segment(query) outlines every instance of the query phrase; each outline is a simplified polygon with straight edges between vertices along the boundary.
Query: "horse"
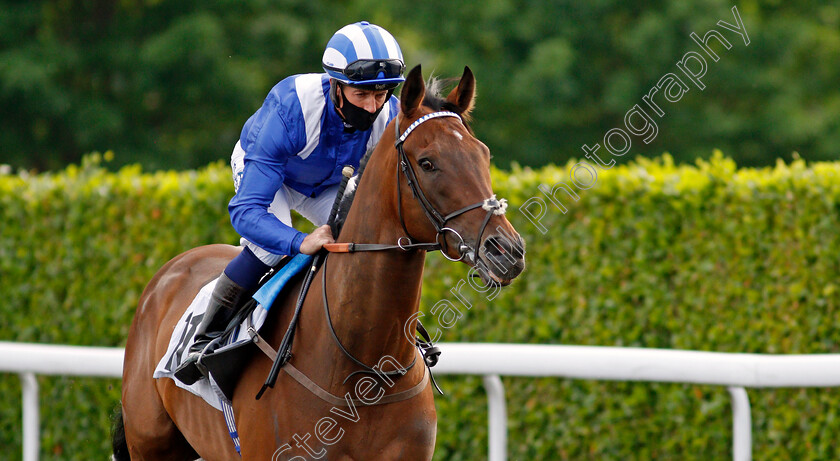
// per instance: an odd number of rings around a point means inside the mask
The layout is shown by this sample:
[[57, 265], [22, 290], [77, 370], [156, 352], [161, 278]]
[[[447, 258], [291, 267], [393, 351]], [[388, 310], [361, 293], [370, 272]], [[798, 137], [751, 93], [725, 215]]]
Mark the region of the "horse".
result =
[[[431, 460], [434, 451], [437, 419], [428, 370], [413, 341], [405, 337], [418, 314], [425, 257], [434, 242], [445, 258], [469, 264], [485, 284], [508, 285], [524, 268], [524, 242], [504, 215], [505, 202], [494, 199], [489, 173], [490, 150], [475, 137], [467, 121], [474, 104], [476, 82], [468, 66], [455, 87], [446, 97], [436, 94], [440, 81], [424, 82], [420, 65], [409, 71], [400, 94], [401, 106], [367, 161], [335, 245], [346, 252], [334, 248], [311, 281], [311, 287], [303, 302], [289, 364], [305, 378], [295, 380], [289, 372], [280, 372], [275, 385], [258, 400], [254, 399], [273, 364], [267, 356], [256, 355], [245, 363], [231, 400], [239, 432], [242, 453], [236, 452], [221, 412], [168, 379], [153, 379], [153, 370], [167, 349], [170, 333], [200, 289], [218, 276], [242, 248], [219, 244], [196, 247], [172, 259], [156, 273], [141, 295], [125, 348], [121, 404], [115, 437], [115, 460], [271, 460]], [[266, 342], [277, 347], [290, 320], [302, 282], [298, 278], [289, 288], [289, 295], [277, 300], [262, 330]], [[379, 245], [381, 251], [346, 251], [351, 246]], [[359, 376], [360, 366], [380, 376]]]

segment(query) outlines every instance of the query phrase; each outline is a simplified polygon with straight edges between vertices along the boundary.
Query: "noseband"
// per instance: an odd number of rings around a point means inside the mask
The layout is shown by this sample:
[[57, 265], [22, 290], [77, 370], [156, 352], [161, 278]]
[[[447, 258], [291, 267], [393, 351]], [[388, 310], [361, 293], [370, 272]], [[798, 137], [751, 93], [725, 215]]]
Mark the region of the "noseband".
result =
[[[481, 238], [490, 219], [494, 215], [501, 215], [505, 213], [508, 204], [505, 199], [497, 200], [495, 195], [445, 215], [439, 212], [430, 202], [420, 187], [416, 174], [408, 159], [403, 146], [406, 139], [420, 125], [432, 119], [443, 117], [453, 117], [463, 121], [458, 114], [448, 111], [439, 111], [422, 116], [414, 122], [400, 135], [399, 130], [399, 114], [395, 122], [395, 146], [399, 154], [399, 167], [404, 175], [413, 195], [418, 201], [425, 214], [436, 230], [435, 244], [431, 245], [427, 244], [417, 244], [409, 232], [405, 224], [402, 211], [402, 197], [399, 177], [397, 178], [398, 198], [398, 210], [400, 222], [407, 237], [408, 244], [402, 244], [403, 236], [398, 241], [398, 246], [405, 251], [420, 245], [429, 250], [441, 250], [441, 254], [450, 261], [459, 261], [469, 254], [471, 262], [475, 259], [481, 244]], [[448, 221], [479, 207], [487, 211], [485, 218], [479, 230], [475, 242], [476, 248], [471, 248], [457, 231], [446, 225]], [[447, 255], [446, 232], [452, 232], [460, 241], [458, 249], [460, 257], [456, 259]]]

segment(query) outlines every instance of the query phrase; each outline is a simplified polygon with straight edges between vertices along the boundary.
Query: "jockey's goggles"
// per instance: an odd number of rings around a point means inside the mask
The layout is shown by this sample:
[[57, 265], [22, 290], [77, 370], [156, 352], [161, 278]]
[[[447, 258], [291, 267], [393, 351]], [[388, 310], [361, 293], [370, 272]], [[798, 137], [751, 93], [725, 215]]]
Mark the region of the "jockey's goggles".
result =
[[330, 69], [345, 75], [350, 81], [365, 81], [383, 79], [401, 78], [403, 72], [405, 68], [404, 63], [398, 59], [391, 59], [389, 60], [358, 60], [347, 65], [344, 69], [335, 68]]

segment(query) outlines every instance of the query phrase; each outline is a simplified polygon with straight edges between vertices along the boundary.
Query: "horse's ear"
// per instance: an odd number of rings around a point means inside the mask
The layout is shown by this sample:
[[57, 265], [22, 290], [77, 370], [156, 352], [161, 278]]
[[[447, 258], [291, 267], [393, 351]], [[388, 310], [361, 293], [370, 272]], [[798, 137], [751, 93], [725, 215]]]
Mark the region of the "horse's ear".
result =
[[476, 81], [473, 74], [469, 67], [465, 66], [464, 72], [458, 85], [455, 89], [453, 89], [447, 97], [447, 101], [461, 109], [461, 114], [468, 117], [474, 105]]
[[408, 74], [402, 88], [400, 98], [401, 111], [408, 117], [420, 106], [425, 94], [425, 85], [422, 76], [421, 66], [417, 65]]

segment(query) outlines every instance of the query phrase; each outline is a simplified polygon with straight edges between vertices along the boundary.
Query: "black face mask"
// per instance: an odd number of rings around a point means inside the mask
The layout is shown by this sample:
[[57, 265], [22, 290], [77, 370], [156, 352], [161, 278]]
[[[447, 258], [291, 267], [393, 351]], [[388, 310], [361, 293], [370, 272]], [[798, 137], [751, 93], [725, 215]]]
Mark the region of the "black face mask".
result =
[[343, 98], [343, 105], [341, 108], [341, 112], [344, 116], [344, 121], [349, 125], [356, 130], [361, 131], [369, 130], [383, 108], [385, 105], [384, 103], [375, 113], [371, 113], [351, 103], [345, 98]]
[[[390, 89], [387, 94], [385, 102], [375, 113], [371, 113], [350, 103], [342, 94], [343, 105], [340, 111], [346, 126], [350, 127], [345, 129], [364, 131], [369, 130], [379, 114], [388, 102], [394, 90]], [[339, 98], [338, 93], [342, 91], [342, 85], [336, 82], [332, 82], [333, 87], [331, 88], [330, 95], [332, 101], [337, 109], [339, 108]]]

